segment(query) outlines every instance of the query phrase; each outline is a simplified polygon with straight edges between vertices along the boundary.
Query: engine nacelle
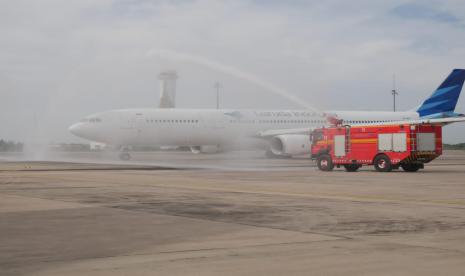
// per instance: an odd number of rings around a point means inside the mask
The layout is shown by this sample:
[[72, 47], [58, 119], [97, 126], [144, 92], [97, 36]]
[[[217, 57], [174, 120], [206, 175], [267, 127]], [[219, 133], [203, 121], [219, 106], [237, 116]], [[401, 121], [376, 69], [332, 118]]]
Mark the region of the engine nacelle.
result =
[[195, 154], [206, 153], [216, 153], [220, 152], [220, 150], [219, 146], [213, 145], [206, 145], [204, 146], [191, 146], [190, 148], [191, 152]]
[[310, 154], [311, 148], [311, 144], [310, 139], [308, 135], [289, 134], [287, 135], [279, 135], [272, 138], [270, 142], [271, 150], [273, 154], [283, 156], [289, 156]]

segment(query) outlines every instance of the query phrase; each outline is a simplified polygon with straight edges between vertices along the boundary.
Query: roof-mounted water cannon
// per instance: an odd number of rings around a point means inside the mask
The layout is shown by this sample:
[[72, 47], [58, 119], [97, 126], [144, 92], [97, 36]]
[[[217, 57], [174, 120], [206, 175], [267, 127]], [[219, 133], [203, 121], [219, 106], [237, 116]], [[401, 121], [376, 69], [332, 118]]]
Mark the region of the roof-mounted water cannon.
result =
[[325, 114], [323, 115], [327, 118], [326, 119], [331, 126], [334, 127], [342, 126], [343, 124], [343, 119], [341, 119], [337, 118], [337, 115], [331, 114]]

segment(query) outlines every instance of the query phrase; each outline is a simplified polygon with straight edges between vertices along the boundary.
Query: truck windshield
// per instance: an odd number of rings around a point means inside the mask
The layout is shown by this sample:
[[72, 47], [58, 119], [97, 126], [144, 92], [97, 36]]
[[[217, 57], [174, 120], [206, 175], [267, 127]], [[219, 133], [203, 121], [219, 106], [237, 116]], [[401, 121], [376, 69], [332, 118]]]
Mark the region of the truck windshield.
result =
[[313, 145], [314, 144], [315, 144], [322, 139], [323, 136], [321, 131], [317, 130], [315, 131], [313, 131], [310, 138]]

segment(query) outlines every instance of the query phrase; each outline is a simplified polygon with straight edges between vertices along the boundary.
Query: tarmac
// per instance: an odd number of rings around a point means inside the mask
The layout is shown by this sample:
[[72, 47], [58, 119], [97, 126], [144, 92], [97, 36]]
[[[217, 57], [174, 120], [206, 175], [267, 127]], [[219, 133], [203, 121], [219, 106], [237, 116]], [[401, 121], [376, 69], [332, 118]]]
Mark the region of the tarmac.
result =
[[130, 162], [117, 161], [110, 153], [52, 153], [43, 161], [31, 161], [29, 156], [0, 154], [0, 275], [383, 275], [465, 275], [465, 151], [448, 151], [416, 174], [400, 171], [379, 174], [370, 166], [352, 174], [340, 169], [330, 172], [320, 172], [309, 159], [265, 159], [262, 152], [239, 152], [210, 155], [196, 155], [185, 152], [134, 153]]

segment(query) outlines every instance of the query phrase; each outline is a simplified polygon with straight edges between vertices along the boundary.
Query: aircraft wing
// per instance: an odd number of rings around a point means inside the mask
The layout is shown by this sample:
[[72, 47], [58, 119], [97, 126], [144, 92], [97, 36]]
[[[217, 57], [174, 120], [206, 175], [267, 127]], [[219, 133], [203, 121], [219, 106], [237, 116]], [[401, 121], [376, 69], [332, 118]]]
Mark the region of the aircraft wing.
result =
[[[459, 122], [465, 122], [465, 116], [463, 117], [455, 117], [441, 118], [429, 119], [407, 120], [393, 121], [389, 122], [377, 123], [352, 124], [352, 126], [363, 126], [384, 125], [407, 124], [411, 124], [415, 125], [422, 124], [431, 124], [446, 125]], [[310, 127], [306, 128], [282, 129], [271, 130], [267, 130], [257, 133], [256, 137], [265, 139], [280, 135], [309, 135], [317, 127]]]
[[310, 135], [310, 133], [316, 128], [314, 127], [310, 127], [306, 128], [300, 128], [288, 129], [268, 130], [263, 131], [259, 132], [256, 136], [260, 138], [268, 138], [273, 137], [279, 135], [299, 135], [297, 134], [306, 135]]

